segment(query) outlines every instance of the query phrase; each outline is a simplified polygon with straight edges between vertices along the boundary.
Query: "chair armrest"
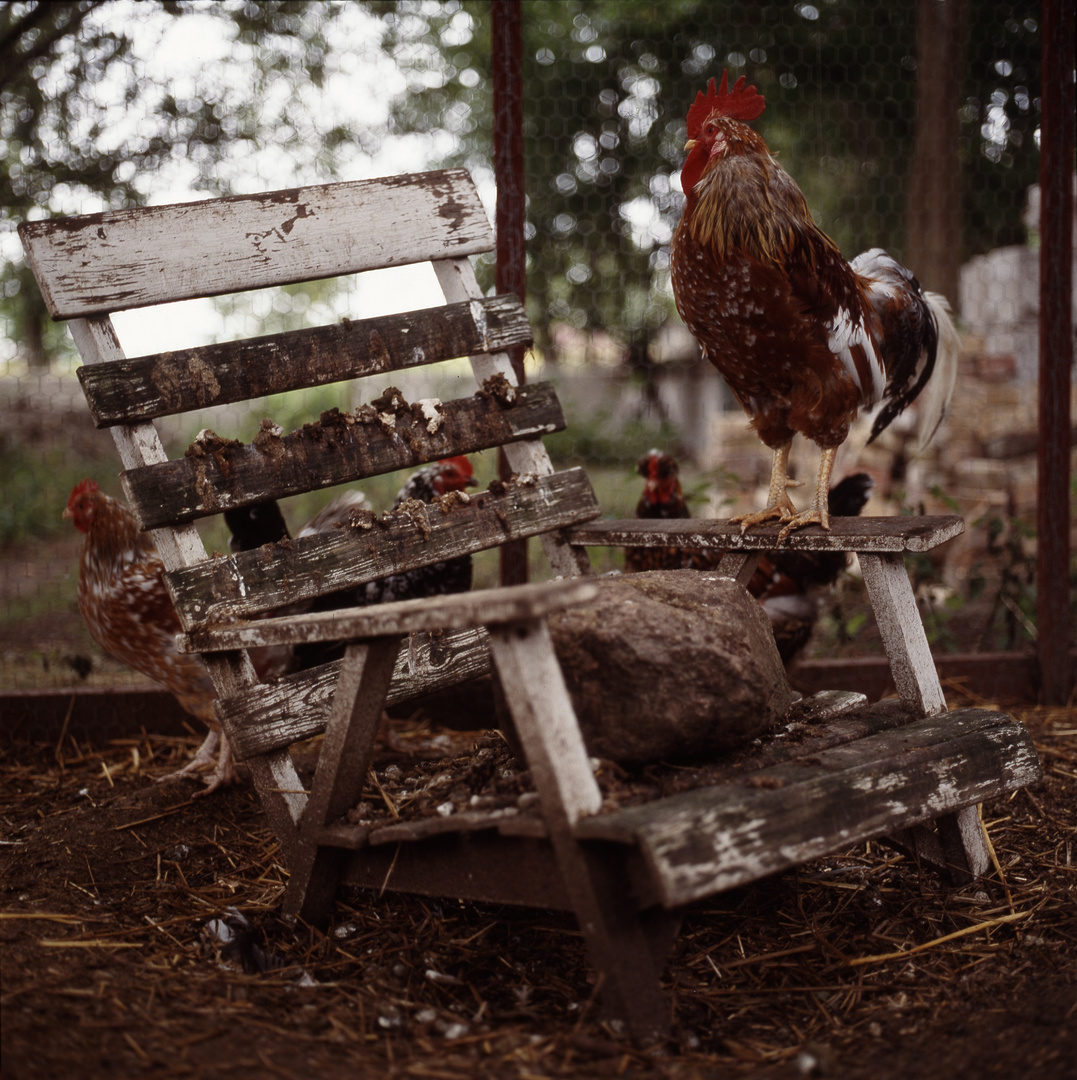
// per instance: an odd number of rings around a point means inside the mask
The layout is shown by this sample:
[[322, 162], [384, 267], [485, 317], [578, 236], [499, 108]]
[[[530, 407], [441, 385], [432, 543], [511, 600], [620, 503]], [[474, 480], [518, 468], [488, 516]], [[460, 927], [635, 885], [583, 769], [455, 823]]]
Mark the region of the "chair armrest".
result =
[[529, 621], [596, 597], [598, 587], [593, 579], [580, 578], [393, 602], [370, 608], [350, 608], [333, 611], [277, 617], [200, 630], [176, 636], [180, 652], [213, 652], [320, 641], [345, 641], [407, 634], [413, 632]]

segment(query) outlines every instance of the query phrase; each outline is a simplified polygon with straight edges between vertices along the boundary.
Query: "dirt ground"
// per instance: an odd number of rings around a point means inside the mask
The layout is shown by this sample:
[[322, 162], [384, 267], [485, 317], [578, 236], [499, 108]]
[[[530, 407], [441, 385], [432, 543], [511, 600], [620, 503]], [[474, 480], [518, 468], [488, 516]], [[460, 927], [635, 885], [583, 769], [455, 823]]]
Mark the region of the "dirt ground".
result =
[[[195, 741], [144, 734], [97, 747], [67, 737], [61, 746], [14, 742], [2, 748], [0, 823], [3, 1051], [4, 1076], [215, 1076], [558, 1077], [938, 1077], [1077, 1078], [1077, 715], [1073, 709], [1020, 709], [1044, 761], [1043, 783], [982, 808], [998, 864], [990, 880], [956, 891], [883, 846], [866, 844], [690, 909], [663, 980], [675, 1023], [670, 1041], [642, 1051], [597, 1014], [592, 976], [571, 916], [369, 893], [348, 897], [327, 933], [285, 926], [276, 915], [286, 875], [254, 796], [245, 785], [193, 801], [190, 781], [152, 782], [191, 752]], [[380, 777], [404, 756], [442, 758], [441, 769], [455, 769], [469, 736], [442, 737], [420, 726], [404, 732]]]

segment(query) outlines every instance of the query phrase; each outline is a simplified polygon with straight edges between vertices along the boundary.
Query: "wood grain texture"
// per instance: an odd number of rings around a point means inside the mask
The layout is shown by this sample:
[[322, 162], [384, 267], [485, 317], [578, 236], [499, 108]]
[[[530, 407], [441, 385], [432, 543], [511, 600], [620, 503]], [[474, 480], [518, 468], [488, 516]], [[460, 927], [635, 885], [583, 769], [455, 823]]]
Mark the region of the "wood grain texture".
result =
[[[573, 827], [582, 817], [599, 812], [602, 800], [545, 621], [535, 620], [491, 628], [491, 649], [506, 702], [511, 714], [551, 833], [555, 833], [559, 822]], [[592, 582], [572, 583], [589, 589], [592, 597], [598, 592]]]
[[[533, 482], [505, 486], [501, 492], [488, 491], [472, 496], [467, 503], [458, 502], [445, 512], [435, 505], [383, 515], [368, 527], [345, 527], [246, 552], [210, 559], [165, 577], [184, 630], [204, 629], [262, 614], [418, 566], [482, 550], [582, 520], [599, 512], [591, 485], [582, 470], [572, 469]], [[200, 639], [210, 648], [210, 638]]]
[[458, 357], [532, 343], [530, 323], [517, 296], [498, 296], [447, 306], [364, 320], [343, 320], [336, 324], [124, 360], [105, 366], [83, 366], [77, 372], [95, 423], [98, 428], [143, 420], [310, 387], [416, 367]]
[[1037, 781], [1042, 771], [1028, 732], [1005, 714], [965, 708], [820, 752], [808, 763], [779, 765], [757, 774], [768, 786], [727, 785], [673, 796], [659, 802], [580, 821], [577, 836], [639, 844], [659, 886], [664, 906], [673, 907], [743, 884], [884, 833], [933, 819]]
[[291, 863], [288, 883], [282, 907], [286, 918], [297, 914], [312, 924], [319, 924], [330, 914], [343, 861], [340, 852], [319, 851], [318, 833], [358, 803], [371, 761], [386, 695], [401, 642], [399, 637], [385, 637], [374, 642], [350, 644], [345, 652], [309, 798], [298, 833], [298, 850]]
[[493, 231], [469, 174], [463, 168], [425, 173], [86, 215], [19, 224], [19, 235], [51, 316], [65, 319], [324, 278], [434, 259], [468, 256], [493, 249]]
[[497, 625], [540, 617], [595, 598], [598, 587], [592, 579], [571, 579], [412, 599], [364, 607], [285, 616], [192, 632], [177, 639], [182, 651], [207, 653], [305, 642], [346, 641], [417, 632]]
[[[230, 740], [238, 760], [245, 760], [287, 748], [292, 743], [321, 733], [325, 728], [340, 668], [338, 661], [267, 684], [258, 685], [217, 703], [218, 716], [229, 722]], [[472, 628], [429, 634], [411, 634], [398, 657], [386, 702], [390, 706], [488, 674], [491, 668], [486, 630]]]
[[122, 480], [132, 510], [143, 529], [183, 523], [271, 498], [277, 499], [419, 465], [453, 455], [471, 453], [516, 440], [550, 433], [564, 427], [564, 417], [551, 384], [537, 383], [520, 389], [512, 406], [503, 407], [494, 396], [481, 394], [439, 404], [435, 420], [421, 403], [401, 406], [397, 398], [394, 411], [382, 411], [376, 402], [345, 415], [334, 409], [322, 414], [320, 421], [285, 435], [263, 430], [249, 445], [208, 436], [188, 448], [186, 457], [123, 473]]
[[893, 678], [901, 700], [919, 716], [928, 716], [946, 712], [946, 702], [902, 555], [894, 553], [861, 552], [859, 558], [862, 573], [890, 665]]
[[936, 823], [945, 864], [955, 884], [964, 885], [988, 873], [991, 866], [991, 854], [978, 806], [969, 805], [952, 814], [940, 816]]
[[670, 545], [740, 551], [792, 550], [811, 551], [922, 552], [946, 542], [964, 531], [964, 521], [958, 516], [931, 516], [927, 517], [877, 517], [831, 518], [829, 533], [814, 525], [797, 530], [782, 542], [777, 540], [780, 524], [758, 526], [742, 534], [739, 524], [719, 519], [689, 519], [654, 521], [604, 519], [571, 529], [569, 535], [575, 545], [664, 547]]
[[[540, 535], [544, 552], [555, 575], [563, 577], [587, 576], [593, 572], [586, 551], [570, 543], [566, 529], [554, 529]], [[476, 299], [482, 295], [473, 267], [467, 257], [436, 261], [433, 266], [446, 299], [450, 303]], [[554, 468], [542, 440], [538, 438], [518, 441], [504, 447], [505, 458], [514, 472], [542, 477], [552, 472]], [[486, 354], [473, 354], [470, 358], [473, 372], [479, 385], [491, 378], [500, 378], [512, 385], [516, 385], [516, 376], [509, 356], [505, 351]]]
[[[85, 319], [75, 319], [68, 326], [84, 363], [105, 368], [123, 361], [124, 357], [111, 319], [106, 315]], [[150, 422], [112, 428], [112, 436], [123, 467], [128, 470], [167, 462], [167, 456], [156, 427]], [[156, 530], [153, 534], [154, 543], [167, 569], [175, 569], [197, 563], [207, 556], [200, 536], [193, 525], [181, 528]]]

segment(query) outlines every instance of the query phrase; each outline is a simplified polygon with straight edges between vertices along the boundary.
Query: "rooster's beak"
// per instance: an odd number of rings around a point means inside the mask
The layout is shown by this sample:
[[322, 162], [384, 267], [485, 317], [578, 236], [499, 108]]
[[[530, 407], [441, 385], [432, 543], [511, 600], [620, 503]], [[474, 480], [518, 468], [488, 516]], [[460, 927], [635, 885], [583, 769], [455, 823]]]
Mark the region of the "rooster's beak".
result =
[[698, 140], [694, 139], [690, 139], [685, 142], [684, 149], [687, 153], [688, 152], [694, 149], [698, 144]]
[[73, 514], [69, 507], [65, 507], [62, 514], [62, 517], [64, 520], [73, 518]]

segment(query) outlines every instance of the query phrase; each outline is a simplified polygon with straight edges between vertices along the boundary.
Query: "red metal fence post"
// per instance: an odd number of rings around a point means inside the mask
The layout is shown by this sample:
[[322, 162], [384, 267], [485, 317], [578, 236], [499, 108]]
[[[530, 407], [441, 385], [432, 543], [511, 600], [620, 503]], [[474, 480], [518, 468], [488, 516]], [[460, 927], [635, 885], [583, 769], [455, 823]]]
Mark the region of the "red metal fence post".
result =
[[[514, 292], [524, 301], [526, 292], [525, 193], [523, 143], [522, 16], [520, 0], [492, 0], [493, 150], [497, 198], [495, 218], [496, 238], [496, 292], [501, 293]], [[528, 579], [527, 541], [513, 541], [502, 546], [500, 556], [500, 580], [503, 585], [523, 583]], [[524, 383], [523, 348], [516, 348], [510, 353], [518, 384]], [[499, 452], [499, 471], [502, 479], [507, 479], [510, 472], [503, 452]]]
[[1040, 206], [1039, 415], [1037, 517], [1037, 641], [1043, 704], [1064, 705], [1068, 693], [1070, 476], [1071, 432], [1072, 303], [1074, 100], [1074, 45], [1072, 0], [1043, 0], [1041, 33], [1042, 49]]

